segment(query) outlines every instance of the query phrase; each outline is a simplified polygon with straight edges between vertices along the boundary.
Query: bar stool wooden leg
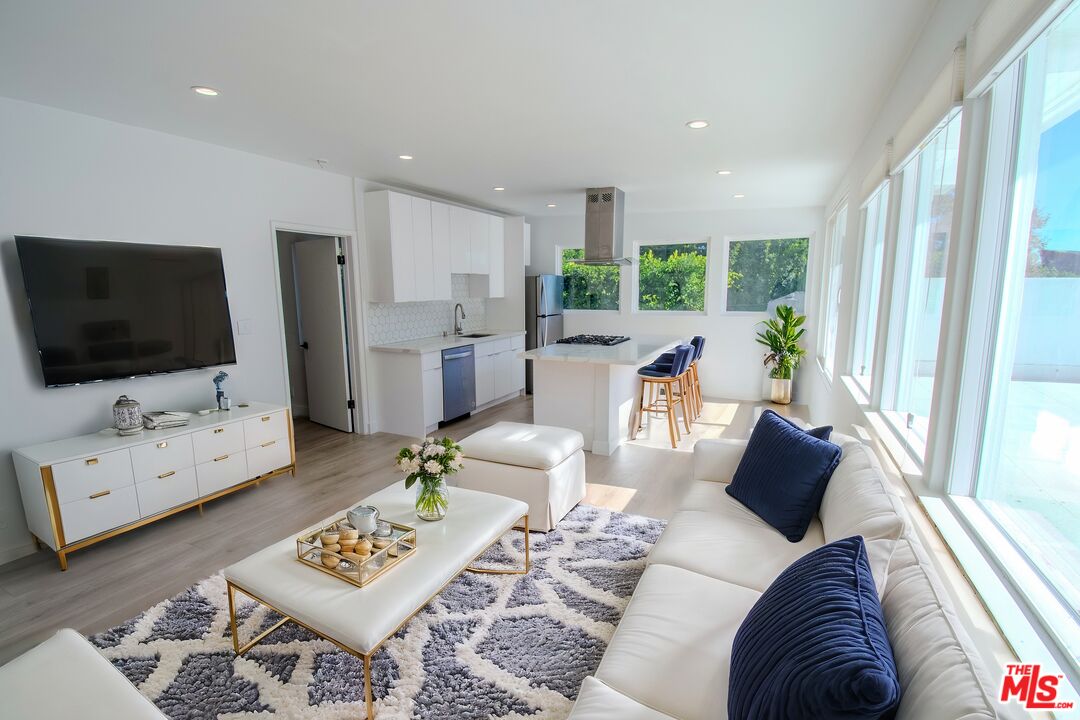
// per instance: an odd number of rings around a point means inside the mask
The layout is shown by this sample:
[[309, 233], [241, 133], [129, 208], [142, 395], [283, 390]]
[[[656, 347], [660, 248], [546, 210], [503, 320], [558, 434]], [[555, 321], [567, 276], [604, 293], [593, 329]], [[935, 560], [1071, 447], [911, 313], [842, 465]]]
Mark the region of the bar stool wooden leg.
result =
[[688, 379], [686, 373], [678, 378], [680, 403], [682, 409], [682, 413], [684, 425], [687, 433], [690, 434], [691, 430], [690, 425], [690, 415], [692, 411], [693, 401], [692, 397], [689, 395], [687, 385]]
[[677, 441], [681, 438], [674, 416], [674, 409], [671, 401], [670, 388], [670, 384], [665, 387], [665, 391], [668, 397], [667, 416], [671, 445], [673, 449], [677, 449]]

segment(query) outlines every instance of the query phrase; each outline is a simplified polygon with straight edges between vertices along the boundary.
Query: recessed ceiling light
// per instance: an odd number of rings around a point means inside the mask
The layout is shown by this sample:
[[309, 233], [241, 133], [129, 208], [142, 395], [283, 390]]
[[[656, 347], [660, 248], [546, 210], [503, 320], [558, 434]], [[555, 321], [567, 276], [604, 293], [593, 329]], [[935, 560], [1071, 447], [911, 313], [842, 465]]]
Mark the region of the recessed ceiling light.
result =
[[549, 208], [555, 208], [557, 205], [553, 203], [550, 203], [546, 205]]
[[492, 188], [495, 191], [500, 191], [500, 192], [505, 190], [505, 187], [497, 186], [496, 186]]
[[741, 199], [745, 197], [745, 195], [740, 193], [738, 193], [733, 195], [733, 198], [737, 199]]
[[219, 91], [213, 88], [206, 86], [191, 86], [191, 90], [198, 94], [206, 96], [217, 96], [221, 93]]
[[708, 122], [704, 120], [693, 120], [686, 123], [686, 126], [692, 129], [703, 129], [709, 126]]
[[733, 174], [732, 173], [732, 171], [728, 170], [717, 170], [716, 173], [718, 175], [724, 176]]
[[400, 160], [410, 160], [414, 159], [412, 155], [403, 154], [398, 156]]

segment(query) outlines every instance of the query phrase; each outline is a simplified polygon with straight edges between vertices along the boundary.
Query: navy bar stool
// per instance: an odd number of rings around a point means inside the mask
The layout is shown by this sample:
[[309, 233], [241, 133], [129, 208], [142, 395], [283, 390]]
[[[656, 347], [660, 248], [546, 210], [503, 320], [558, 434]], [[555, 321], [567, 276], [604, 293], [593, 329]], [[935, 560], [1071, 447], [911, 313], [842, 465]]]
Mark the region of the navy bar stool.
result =
[[[703, 410], [703, 397], [701, 393], [698, 369], [698, 361], [702, 355], [705, 340], [704, 336], [695, 336], [690, 342], [695, 351], [688, 369], [689, 376], [687, 380], [688, 389], [690, 393], [690, 400], [687, 405], [696, 420]], [[669, 351], [660, 355], [652, 364], [661, 370], [669, 369], [674, 359], [674, 351]]]
[[[637, 371], [642, 380], [642, 391], [635, 420], [632, 425], [632, 440], [640, 430], [645, 413], [661, 413], [666, 415], [672, 448], [676, 448], [681, 435], [677, 426], [676, 408], [681, 405], [683, 410], [683, 419], [688, 433], [690, 432], [688, 411], [686, 405], [688, 395], [686, 386], [687, 380], [687, 370], [694, 358], [695, 348], [691, 345], [680, 345], [675, 348], [671, 364], [651, 365], [644, 366]], [[662, 393], [662, 397], [655, 396], [657, 389]], [[646, 403], [645, 396], [650, 393], [650, 400]]]

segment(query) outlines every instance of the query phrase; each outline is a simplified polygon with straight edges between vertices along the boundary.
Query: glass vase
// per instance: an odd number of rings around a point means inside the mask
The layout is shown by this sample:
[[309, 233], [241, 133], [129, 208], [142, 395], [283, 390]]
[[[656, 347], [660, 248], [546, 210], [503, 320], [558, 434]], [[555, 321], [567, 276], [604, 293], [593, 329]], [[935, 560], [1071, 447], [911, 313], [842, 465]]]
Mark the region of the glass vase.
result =
[[441, 476], [432, 478], [420, 478], [416, 483], [416, 494], [415, 507], [417, 516], [421, 519], [427, 521], [438, 521], [445, 517], [448, 506], [448, 489], [444, 478]]

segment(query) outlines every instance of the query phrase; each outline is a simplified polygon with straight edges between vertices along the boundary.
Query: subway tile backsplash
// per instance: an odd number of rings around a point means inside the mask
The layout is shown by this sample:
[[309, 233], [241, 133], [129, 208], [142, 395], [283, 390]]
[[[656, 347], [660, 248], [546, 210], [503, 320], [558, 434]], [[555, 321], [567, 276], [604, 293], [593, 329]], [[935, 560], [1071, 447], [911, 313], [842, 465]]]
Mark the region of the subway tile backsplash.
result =
[[451, 278], [453, 300], [386, 304], [382, 303], [368, 303], [368, 341], [370, 345], [380, 345], [440, 335], [445, 331], [452, 332], [454, 306], [458, 301], [462, 304], [466, 317], [462, 325], [466, 331], [486, 329], [486, 299], [468, 297], [469, 275], [453, 274]]

